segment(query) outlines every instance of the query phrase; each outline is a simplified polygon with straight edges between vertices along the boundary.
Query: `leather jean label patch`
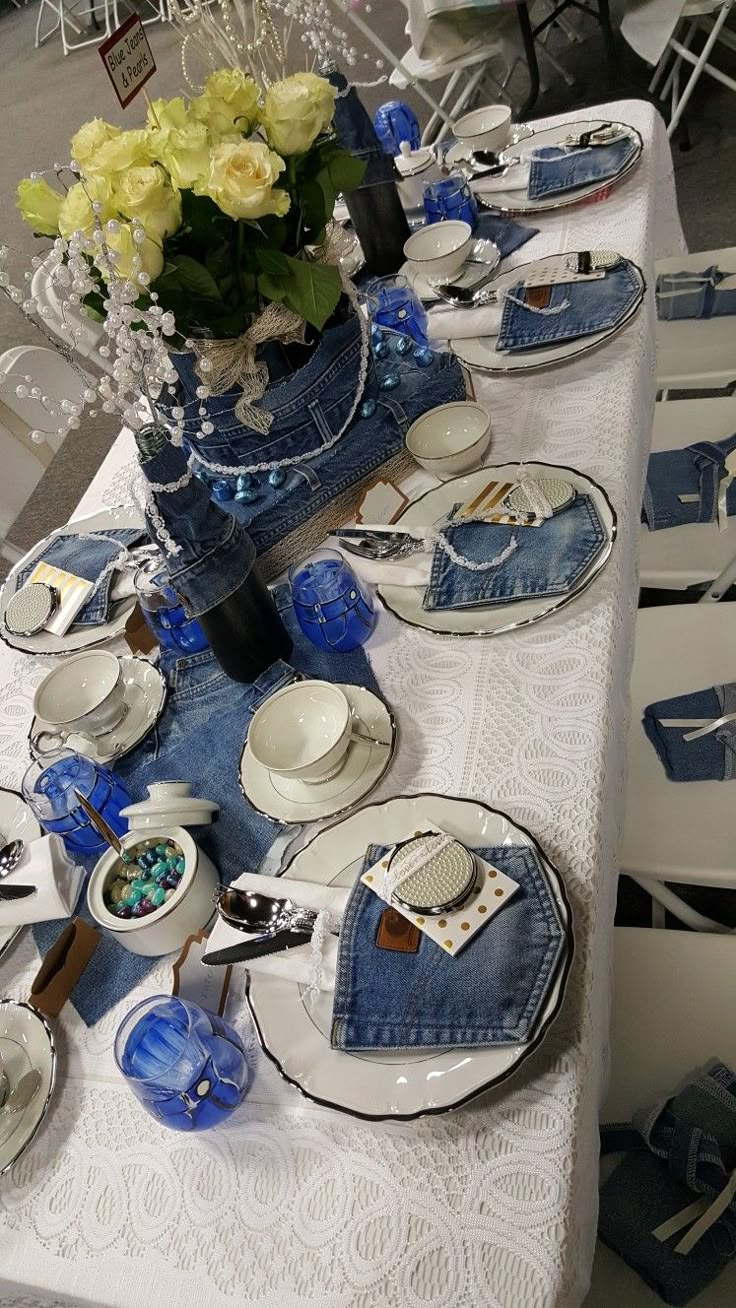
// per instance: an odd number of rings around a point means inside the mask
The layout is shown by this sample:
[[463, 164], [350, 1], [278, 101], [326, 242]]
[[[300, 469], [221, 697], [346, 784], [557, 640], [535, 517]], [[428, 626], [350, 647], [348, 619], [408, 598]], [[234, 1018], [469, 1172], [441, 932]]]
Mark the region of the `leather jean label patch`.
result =
[[525, 304], [532, 308], [539, 309], [544, 309], [548, 307], [551, 299], [551, 286], [537, 286], [525, 288], [524, 299]]
[[376, 944], [378, 948], [401, 952], [417, 952], [420, 940], [420, 933], [416, 926], [411, 923], [401, 914], [391, 907], [385, 909], [381, 915], [376, 936]]

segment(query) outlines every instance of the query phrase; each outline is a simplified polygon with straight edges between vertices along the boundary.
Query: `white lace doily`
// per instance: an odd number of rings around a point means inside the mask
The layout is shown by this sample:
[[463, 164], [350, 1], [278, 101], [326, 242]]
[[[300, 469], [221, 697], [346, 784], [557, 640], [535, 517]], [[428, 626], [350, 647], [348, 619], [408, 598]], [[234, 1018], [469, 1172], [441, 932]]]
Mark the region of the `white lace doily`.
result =
[[[32, 1147], [0, 1183], [3, 1308], [190, 1306], [206, 1308], [550, 1308], [582, 1302], [595, 1240], [598, 1105], [605, 1073], [610, 951], [622, 806], [627, 697], [634, 627], [639, 510], [654, 401], [653, 260], [684, 249], [676, 211], [671, 159], [660, 116], [643, 101], [623, 101], [590, 111], [637, 126], [646, 142], [642, 161], [607, 200], [537, 217], [541, 233], [512, 257], [515, 265], [548, 253], [584, 248], [618, 250], [641, 266], [649, 286], [644, 310], [621, 335], [579, 362], [520, 379], [475, 377], [476, 396], [490, 409], [493, 435], [488, 460], [501, 463], [519, 456], [575, 466], [606, 486], [619, 518], [619, 536], [608, 567], [579, 600], [537, 627], [489, 640], [442, 638], [401, 625], [384, 612], [368, 650], [399, 725], [399, 749], [378, 797], [423, 789], [477, 797], [506, 810], [535, 833], [564, 874], [574, 910], [576, 955], [563, 1012], [539, 1051], [510, 1082], [456, 1113], [408, 1124], [367, 1124], [306, 1103], [259, 1054], [254, 1090], [230, 1123], [206, 1135], [168, 1133], [144, 1113], [114, 1072], [112, 1035], [132, 996], [88, 1031], [69, 1007], [57, 1025], [61, 1071], [52, 1110]], [[31, 692], [48, 666], [1, 647], [0, 782], [18, 788], [24, 767]], [[0, 993], [24, 998], [39, 960], [28, 932], [0, 964]], [[119, 440], [83, 503], [86, 509], [119, 501], [122, 466], [132, 455], [130, 439]], [[228, 1015], [244, 1034], [250, 1032], [239, 976], [233, 986]], [[171, 969], [164, 963], [137, 990], [135, 999], [168, 987]]]

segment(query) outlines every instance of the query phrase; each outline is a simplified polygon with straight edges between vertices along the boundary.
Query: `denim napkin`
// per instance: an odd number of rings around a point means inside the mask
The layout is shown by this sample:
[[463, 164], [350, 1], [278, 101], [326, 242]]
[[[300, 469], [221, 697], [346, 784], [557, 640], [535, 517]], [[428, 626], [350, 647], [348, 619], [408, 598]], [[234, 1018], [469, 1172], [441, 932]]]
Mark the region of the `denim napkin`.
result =
[[[656, 282], [656, 302], [658, 319], [668, 321], [691, 319], [702, 319], [736, 314], [736, 280], [733, 273], [721, 272], [715, 264], [701, 271], [683, 271], [659, 275]], [[721, 284], [727, 279], [733, 279], [733, 284], [724, 288]]]
[[[531, 846], [501, 846], [478, 849], [477, 854], [518, 882], [520, 889], [459, 954], [451, 957], [420, 931], [417, 952], [404, 952], [379, 948], [375, 940], [386, 903], [359, 880], [361, 873], [382, 857], [386, 847], [370, 846], [349, 899], [340, 930], [331, 1037], [331, 1047], [347, 1050], [406, 1048], [475, 1047], [512, 1044], [530, 1039], [562, 957], [565, 934], [549, 883]], [[467, 914], [473, 914], [473, 898], [466, 905]]]
[[539, 232], [538, 228], [519, 224], [513, 220], [488, 212], [481, 212], [478, 221], [474, 234], [476, 238], [490, 239], [496, 244], [502, 259], [508, 256], [523, 245]]
[[[725, 459], [736, 447], [736, 434], [717, 442], [703, 441], [684, 448], [657, 452], [650, 455], [642, 507], [642, 520], [651, 531], [697, 522], [714, 522], [718, 515], [718, 500], [721, 481], [726, 474]], [[726, 489], [726, 510], [729, 515], [736, 514], [736, 478]], [[683, 502], [681, 496], [689, 497]]]
[[500, 524], [470, 523], [443, 528], [443, 534], [459, 554], [473, 562], [484, 562], [499, 556], [513, 539], [517, 548], [495, 568], [479, 572], [455, 563], [440, 546], [435, 546], [429, 584], [422, 599], [425, 611], [464, 609], [479, 606], [492, 606], [519, 600], [566, 594], [577, 582], [599, 553], [605, 542], [605, 532], [592, 499], [585, 495], [578, 495], [570, 506], [549, 518], [540, 527], [519, 527]]
[[522, 281], [505, 290], [497, 347], [499, 351], [512, 352], [550, 346], [612, 329], [624, 320], [641, 299], [641, 280], [633, 265], [627, 259], [623, 259], [607, 271], [602, 279], [554, 284], [547, 289], [546, 302], [539, 304], [537, 288], [525, 288]]
[[674, 1098], [636, 1113], [632, 1124], [601, 1127], [602, 1153], [628, 1151], [601, 1189], [598, 1233], [602, 1241], [622, 1257], [667, 1304], [677, 1308], [687, 1304], [717, 1276], [736, 1253], [736, 1210], [733, 1202], [687, 1254], [674, 1252], [691, 1223], [662, 1241], [652, 1232], [689, 1206], [700, 1195], [711, 1201], [724, 1190], [736, 1161], [736, 1077], [729, 1067], [718, 1063], [703, 1074], [694, 1074]]
[[[24, 584], [37, 564], [42, 561], [48, 564], [68, 571], [95, 584], [109, 563], [119, 552], [119, 545], [131, 546], [147, 537], [145, 531], [139, 528], [121, 528], [96, 531], [94, 536], [106, 536], [111, 544], [81, 535], [65, 535], [56, 537], [40, 555], [18, 574], [18, 587]], [[97, 585], [76, 617], [73, 626], [97, 625], [106, 621], [110, 605], [110, 594], [114, 574], [112, 570]]]
[[528, 196], [531, 200], [561, 194], [598, 181], [602, 182], [617, 176], [636, 151], [638, 144], [634, 137], [628, 136], [609, 145], [585, 147], [575, 146], [555, 146], [541, 147], [533, 151], [530, 163]]
[[[275, 663], [253, 684], [239, 684], [226, 677], [209, 651], [173, 661], [166, 671], [170, 697], [156, 727], [135, 750], [115, 764], [114, 770], [135, 801], [145, 798], [148, 783], [182, 777], [192, 782], [193, 793], [216, 801], [221, 809], [212, 826], [193, 829], [193, 837], [219, 870], [221, 881], [228, 883], [245, 870], [256, 870], [283, 828], [257, 813], [246, 801], [239, 786], [239, 761], [250, 718], [265, 697], [292, 679], [296, 668], [307, 677], [362, 685], [374, 691], [378, 689], [369, 660], [361, 648], [341, 655], [316, 649], [301, 632], [295, 617], [287, 585], [275, 589], [274, 599], [293, 642], [291, 664]], [[83, 1020], [91, 1026], [143, 978], [158, 960], [137, 956], [123, 949], [110, 935], [104, 935], [71, 999]], [[60, 933], [58, 922], [34, 925], [34, 938], [43, 954]], [[83, 893], [79, 915], [91, 922]], [[86, 862], [91, 870], [94, 858]]]
[[[698, 720], [715, 720], [729, 713], [736, 713], [736, 682], [677, 696], [654, 703], [645, 708], [642, 724], [664, 767], [668, 778], [673, 781], [731, 780], [736, 778], [736, 720], [695, 740], [687, 741], [683, 737], [696, 728]], [[661, 726], [661, 720], [675, 720], [694, 719], [694, 726], [681, 728]]]

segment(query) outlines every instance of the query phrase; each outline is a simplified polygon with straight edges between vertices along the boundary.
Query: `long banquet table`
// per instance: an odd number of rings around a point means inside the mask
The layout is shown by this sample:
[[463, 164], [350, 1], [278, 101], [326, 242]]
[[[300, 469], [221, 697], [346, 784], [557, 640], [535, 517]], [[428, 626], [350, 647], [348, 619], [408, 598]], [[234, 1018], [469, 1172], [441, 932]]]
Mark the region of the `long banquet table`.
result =
[[[474, 377], [477, 396], [490, 410], [494, 433], [488, 461], [503, 462], [519, 455], [577, 467], [606, 486], [618, 515], [619, 533], [609, 564], [584, 596], [541, 624], [493, 639], [444, 639], [406, 627], [384, 611], [368, 648], [383, 693], [398, 715], [399, 751], [375, 798], [422, 790], [476, 797], [506, 810], [534, 832], [564, 875], [574, 914], [576, 953], [565, 1004], [547, 1039], [512, 1080], [456, 1112], [408, 1123], [370, 1124], [306, 1102], [259, 1054], [255, 1084], [243, 1107], [218, 1131], [192, 1136], [168, 1133], [143, 1112], [117, 1074], [110, 1049], [117, 1024], [134, 1000], [170, 987], [171, 960], [163, 960], [135, 992], [88, 1030], [69, 1004], [57, 1025], [61, 1069], [51, 1110], [34, 1144], [0, 1182], [0, 1301], [8, 1308], [50, 1308], [54, 1305], [287, 1308], [546, 1308], [580, 1304], [585, 1294], [595, 1240], [598, 1108], [606, 1071], [609, 966], [622, 809], [628, 686], [635, 620], [638, 516], [654, 403], [653, 260], [683, 249], [668, 145], [658, 113], [642, 101], [603, 105], [593, 116], [629, 121], [644, 135], [644, 158], [605, 201], [540, 217], [540, 234], [513, 256], [514, 262], [569, 249], [619, 250], [640, 265], [650, 286], [643, 310], [619, 337], [577, 362], [521, 378]], [[25, 765], [30, 695], [48, 666], [1, 647], [0, 783], [17, 788]], [[133, 444], [124, 434], [114, 446], [79, 509], [119, 503]], [[27, 931], [0, 963], [0, 995], [25, 998], [39, 959]], [[227, 1016], [252, 1043], [242, 970], [233, 978]]]

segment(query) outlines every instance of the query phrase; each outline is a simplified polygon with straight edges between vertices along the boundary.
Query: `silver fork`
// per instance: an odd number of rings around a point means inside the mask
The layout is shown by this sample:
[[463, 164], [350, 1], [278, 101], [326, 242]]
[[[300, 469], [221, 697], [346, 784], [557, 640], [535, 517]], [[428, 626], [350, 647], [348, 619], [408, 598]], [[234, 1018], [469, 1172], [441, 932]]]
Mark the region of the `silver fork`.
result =
[[337, 538], [340, 545], [343, 549], [365, 559], [377, 561], [390, 561], [405, 558], [426, 549], [426, 542], [407, 537], [400, 541], [390, 539], [384, 540], [367, 537], [360, 539], [349, 539], [342, 537], [338, 533]]

